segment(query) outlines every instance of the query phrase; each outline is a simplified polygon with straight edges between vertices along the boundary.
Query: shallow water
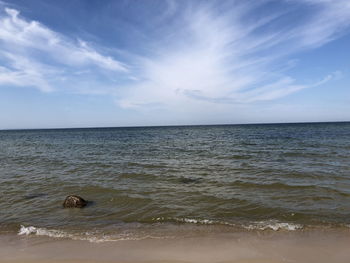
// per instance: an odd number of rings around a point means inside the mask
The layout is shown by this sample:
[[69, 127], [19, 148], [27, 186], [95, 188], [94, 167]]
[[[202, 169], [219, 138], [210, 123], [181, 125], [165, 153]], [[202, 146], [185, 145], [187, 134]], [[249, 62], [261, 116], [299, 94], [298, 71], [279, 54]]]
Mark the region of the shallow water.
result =
[[[316, 123], [306, 124], [239, 125], [159, 127], [35, 130], [0, 131], [0, 232], [20, 231], [21, 224], [31, 233], [37, 234], [37, 230], [29, 231], [29, 226], [70, 235], [91, 235], [125, 237], [161, 236], [175, 228], [174, 233], [182, 227], [184, 234], [189, 233], [188, 225], [193, 225], [191, 231], [211, 231], [209, 226], [221, 226], [226, 232], [238, 228], [250, 230], [254, 229], [293, 230], [315, 227], [347, 227], [350, 223], [350, 123]], [[85, 209], [62, 209], [64, 197], [71, 193], [80, 195], [92, 202]], [[206, 227], [196, 228], [199, 224]]]

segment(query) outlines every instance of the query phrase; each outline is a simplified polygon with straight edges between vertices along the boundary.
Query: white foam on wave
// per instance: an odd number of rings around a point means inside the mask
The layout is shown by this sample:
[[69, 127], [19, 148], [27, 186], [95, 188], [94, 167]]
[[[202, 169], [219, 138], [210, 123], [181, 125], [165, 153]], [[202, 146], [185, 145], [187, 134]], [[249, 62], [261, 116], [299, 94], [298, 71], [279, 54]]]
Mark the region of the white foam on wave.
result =
[[66, 238], [74, 240], [84, 240], [97, 243], [107, 241], [111, 241], [106, 237], [98, 238], [90, 235], [89, 233], [86, 233], [82, 236], [80, 236], [72, 234], [62, 231], [51, 229], [42, 228], [38, 228], [33, 226], [26, 227], [22, 225], [21, 226], [18, 235], [27, 235], [45, 236], [55, 238]]
[[[55, 238], [66, 238], [74, 240], [83, 240], [96, 243], [114, 241], [121, 241], [151, 239], [157, 239], [170, 238], [169, 236], [135, 235], [135, 233], [120, 233], [110, 236], [111, 235], [98, 234], [90, 232], [81, 233], [77, 234], [67, 232], [59, 230], [43, 228], [39, 228], [32, 226], [28, 226], [28, 227], [21, 225], [17, 235], [27, 235], [45, 236]], [[218, 221], [206, 219], [182, 218], [167, 218], [159, 217], [154, 219], [154, 221], [161, 221], [172, 220], [178, 222], [193, 224], [204, 225], [225, 225], [235, 227], [242, 227], [247, 230], [270, 230], [277, 231], [281, 230], [288, 231], [293, 231], [302, 229], [303, 225], [290, 223], [275, 221], [277, 220], [263, 221], [255, 222], [248, 225], [238, 225], [227, 222]]]
[[299, 224], [288, 223], [284, 222], [274, 221], [259, 221], [261, 222], [256, 222], [244, 227], [245, 228], [249, 230], [270, 230], [277, 231], [281, 230], [292, 231], [298, 230], [303, 228], [303, 226]]
[[99, 243], [97, 242], [112, 241], [107, 237], [98, 238], [93, 236], [92, 236], [88, 233], [83, 234], [86, 236], [80, 236], [68, 233], [64, 231], [55, 230], [53, 229], [39, 228], [32, 226], [26, 227], [22, 225], [21, 226], [18, 235], [28, 235], [45, 236], [55, 238], [66, 238], [76, 240], [84, 240]]
[[203, 224], [208, 225], [215, 224], [216, 222], [212, 220], [204, 219], [200, 219], [184, 218], [174, 218], [175, 221], [180, 222], [196, 224]]
[[265, 221], [260, 221], [248, 224], [249, 225], [243, 224], [244, 225], [239, 224], [235, 224], [227, 222], [205, 219], [183, 218], [174, 218], [168, 217], [169, 218], [159, 217], [154, 219], [156, 221], [161, 221], [172, 220], [178, 222], [194, 224], [207, 225], [225, 225], [235, 227], [243, 227], [244, 229], [251, 230], [267, 230], [280, 231], [278, 230], [293, 231], [298, 230], [303, 228], [303, 226], [299, 224], [288, 223], [284, 222], [280, 222], [275, 220]]
[[33, 226], [26, 227], [22, 225], [21, 225], [18, 235], [30, 235], [32, 234], [40, 236], [59, 237], [70, 237], [70, 235], [62, 231], [54, 230], [50, 230], [43, 228], [37, 228]]
[[21, 225], [19, 232], [18, 230], [18, 235], [28, 235], [45, 236], [55, 238], [66, 238], [74, 240], [78, 240], [87, 241], [95, 243], [119, 241], [130, 241], [134, 240], [153, 239], [170, 238], [167, 236], [163, 237], [153, 236], [151, 235], [137, 236], [127, 233], [120, 233], [116, 235], [111, 236], [107, 235], [101, 235], [97, 236], [92, 233], [87, 232], [80, 234], [73, 234], [58, 230], [42, 228], [38, 228], [33, 226], [26, 227]]
[[207, 219], [199, 219], [189, 218], [165, 217], [159, 217], [157, 218], [153, 218], [153, 221], [174, 221], [184, 223], [199, 224], [210, 225], [219, 224], [223, 224], [223, 222], [216, 221]]

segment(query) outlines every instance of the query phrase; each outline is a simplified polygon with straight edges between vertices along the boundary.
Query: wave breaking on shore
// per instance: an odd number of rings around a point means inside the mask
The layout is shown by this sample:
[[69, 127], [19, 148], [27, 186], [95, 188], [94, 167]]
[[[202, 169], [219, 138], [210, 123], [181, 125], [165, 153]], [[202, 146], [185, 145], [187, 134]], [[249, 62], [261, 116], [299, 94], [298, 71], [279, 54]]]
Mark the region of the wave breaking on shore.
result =
[[162, 217], [154, 218], [154, 221], [164, 222], [169, 221], [174, 221], [179, 223], [183, 223], [203, 225], [221, 225], [230, 226], [247, 230], [267, 230], [280, 231], [278, 230], [293, 231], [303, 229], [303, 225], [299, 224], [290, 223], [282, 222], [275, 220], [259, 221], [246, 224], [238, 224], [222, 221], [205, 219], [185, 218], [172, 218], [170, 217], [166, 218]]
[[23, 235], [28, 236], [32, 235], [39, 236], [44, 236], [54, 238], [64, 238], [68, 239], [75, 240], [87, 241], [95, 243], [105, 242], [120, 241], [129, 241], [136, 240], [153, 239], [172, 238], [168, 236], [162, 236], [164, 237], [159, 236], [145, 235], [136, 235], [132, 233], [126, 233], [124, 232], [120, 233], [116, 233], [112, 235], [107, 235], [102, 233], [94, 232], [68, 233], [70, 232], [60, 230], [52, 229], [42, 228], [31, 226], [26, 227], [26, 226], [21, 225], [17, 235]]
[[[63, 230], [51, 229], [39, 227], [21, 225], [17, 233], [19, 236], [29, 236], [33, 235], [38, 236], [44, 236], [54, 238], [65, 238], [73, 240], [83, 240], [97, 243], [101, 242], [118, 241], [138, 240], [149, 239], [167, 239], [176, 238], [178, 233], [177, 231], [173, 232], [164, 231], [157, 226], [154, 226], [154, 231], [144, 231], [140, 229], [122, 230], [115, 230], [114, 232], [106, 234], [101, 231], [91, 231], [71, 232]], [[244, 225], [237, 225], [230, 223], [211, 220], [204, 220], [189, 218], [172, 218], [171, 220], [186, 225], [192, 224], [205, 227], [205, 225], [218, 226], [226, 226], [233, 227], [246, 231], [294, 231], [303, 229], [302, 225], [290, 223], [274, 221], [266, 221], [256, 222]], [[159, 223], [169, 221], [171, 218], [156, 218], [155, 220]], [[186, 236], [191, 236], [190, 230], [186, 232]], [[169, 235], [169, 233], [173, 233], [173, 235]]]

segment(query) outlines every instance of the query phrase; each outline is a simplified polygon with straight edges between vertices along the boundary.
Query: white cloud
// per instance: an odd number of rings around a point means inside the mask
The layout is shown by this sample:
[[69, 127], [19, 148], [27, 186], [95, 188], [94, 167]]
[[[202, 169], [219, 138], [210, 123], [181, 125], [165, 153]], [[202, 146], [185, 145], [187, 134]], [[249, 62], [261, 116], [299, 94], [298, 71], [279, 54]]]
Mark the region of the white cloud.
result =
[[0, 61], [7, 66], [2, 66], [0, 73], [0, 85], [4, 85], [31, 86], [36, 87], [43, 91], [52, 91], [57, 84], [56, 81], [63, 78], [66, 74], [63, 72], [65, 68], [69, 68], [73, 71], [77, 70], [81, 70], [87, 67], [95, 67], [98, 69], [119, 73], [125, 73], [128, 71], [127, 66], [109, 56], [103, 55], [81, 40], [75, 41], [54, 31], [35, 21], [28, 21], [19, 16], [19, 11], [9, 8], [5, 8], [3, 14], [0, 14]]
[[126, 65], [108, 56], [103, 56], [94, 49], [89, 47], [87, 43], [80, 40], [77, 43], [47, 28], [38, 22], [34, 21], [29, 22], [19, 17], [19, 11], [5, 7], [6, 16], [0, 20], [0, 39], [6, 44], [15, 46], [21, 49], [32, 48], [44, 52], [48, 55], [53, 57], [56, 61], [69, 66], [75, 65], [79, 66], [88, 64], [92, 64], [105, 69], [115, 71], [127, 71]]
[[[168, 9], [155, 20], [162, 24], [157, 39], [143, 39], [145, 46], [151, 47], [151, 51], [144, 55], [132, 54], [126, 64], [110, 56], [103, 54], [81, 39], [74, 40], [50, 29], [41, 23], [24, 19], [17, 10], [8, 8], [0, 16], [0, 85], [34, 86], [45, 92], [56, 89], [63, 83], [71, 83], [72, 91], [87, 94], [109, 94], [115, 97], [118, 104], [123, 108], [148, 109], [163, 109], [186, 112], [193, 110], [223, 109], [221, 105], [251, 103], [278, 99], [306, 88], [319, 86], [336, 77], [334, 74], [306, 83], [287, 74], [289, 69], [298, 63], [290, 56], [298, 52], [319, 47], [341, 36], [350, 25], [350, 2], [346, 0], [293, 0], [277, 1], [286, 7], [272, 13], [266, 13], [266, 9], [260, 7], [269, 1], [218, 1], [216, 5], [201, 1], [190, 3], [168, 0]], [[124, 79], [123, 84], [115, 82], [115, 76]], [[101, 83], [99, 78], [105, 74], [109, 75]]]
[[0, 85], [9, 85], [40, 88], [39, 89], [44, 92], [48, 92], [53, 91], [53, 87], [47, 82], [46, 77], [51, 74], [57, 75], [57, 72], [50, 69], [46, 66], [40, 64], [34, 61], [30, 61], [28, 58], [6, 52], [2, 52], [2, 55], [10, 61], [11, 69], [4, 67], [0, 67]]
[[350, 1], [346, 0], [296, 0], [297, 1], [305, 4], [305, 3], [316, 9], [315, 13], [313, 15], [312, 19], [308, 21], [307, 25], [302, 27], [299, 32], [295, 32], [296, 37], [301, 37], [301, 45], [308, 47], [317, 47], [335, 39], [345, 33], [347, 31], [345, 29], [349, 26], [350, 22]]
[[[295, 6], [304, 15], [302, 24], [295, 22], [294, 26], [278, 20], [293, 15], [288, 12], [282, 12], [268, 15], [262, 18], [255, 17], [256, 5], [248, 2], [239, 6], [233, 6], [228, 10], [216, 10], [214, 6], [199, 4], [187, 10], [183, 23], [176, 28], [171, 28], [170, 46], [158, 46], [155, 56], [148, 57], [141, 59], [141, 80], [128, 86], [126, 91], [117, 101], [122, 107], [131, 108], [142, 108], [155, 103], [176, 109], [190, 107], [188, 99], [203, 101], [202, 107], [213, 107], [213, 103], [235, 104], [277, 99], [309, 87], [315, 87], [323, 84], [330, 80], [328, 76], [323, 79], [315, 79], [313, 83], [304, 84], [286, 74], [286, 70], [296, 64], [288, 59], [283, 63], [283, 59], [302, 50], [318, 47], [338, 37], [350, 24], [350, 14], [349, 1], [326, 1], [298, 0], [288, 1], [298, 5], [303, 1], [301, 6]], [[302, 8], [309, 8], [307, 12]]]

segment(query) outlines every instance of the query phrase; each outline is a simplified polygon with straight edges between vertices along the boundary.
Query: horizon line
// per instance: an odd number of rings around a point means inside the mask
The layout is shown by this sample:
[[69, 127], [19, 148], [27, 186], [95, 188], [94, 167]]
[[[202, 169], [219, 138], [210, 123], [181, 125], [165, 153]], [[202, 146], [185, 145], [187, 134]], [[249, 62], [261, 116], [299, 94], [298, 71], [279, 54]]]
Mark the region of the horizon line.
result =
[[77, 127], [64, 127], [42, 128], [14, 128], [0, 129], [0, 131], [10, 131], [41, 130], [63, 130], [86, 129], [106, 129], [129, 128], [160, 128], [165, 127], [163, 128], [170, 127], [188, 127], [211, 126], [232, 126], [255, 125], [272, 125], [281, 124], [279, 125], [288, 124], [316, 124], [339, 123], [350, 123], [350, 119], [346, 121], [312, 121], [290, 122], [265, 122], [267, 123], [262, 122], [240, 123], [231, 123], [209, 124], [178, 124], [170, 125], [172, 124], [166, 125], [145, 125], [123, 126], [99, 126]]

